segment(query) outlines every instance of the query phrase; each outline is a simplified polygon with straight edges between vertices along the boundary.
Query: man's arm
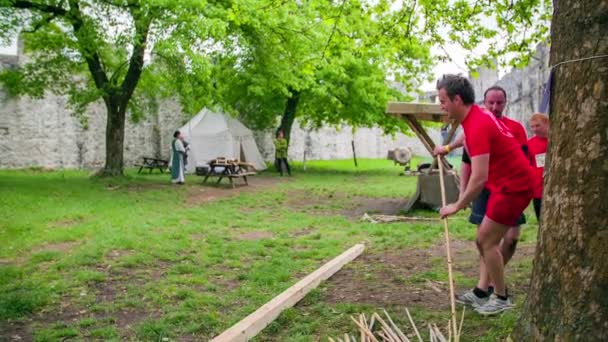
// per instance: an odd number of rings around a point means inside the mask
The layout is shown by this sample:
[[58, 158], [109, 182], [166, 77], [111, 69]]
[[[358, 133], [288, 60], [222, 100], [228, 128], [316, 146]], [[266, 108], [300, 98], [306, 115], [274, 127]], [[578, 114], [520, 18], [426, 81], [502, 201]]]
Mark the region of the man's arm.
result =
[[471, 175], [471, 166], [469, 163], [463, 162], [461, 163], [460, 178], [460, 191], [459, 198], [461, 198], [465, 191], [468, 185], [469, 180]]
[[471, 158], [472, 164], [470, 165], [471, 173], [470, 177], [463, 194], [462, 192], [457, 201], [442, 208], [441, 207], [440, 214], [442, 218], [452, 215], [463, 209], [477, 197], [481, 193], [488, 178], [489, 162], [489, 153], [478, 155]]
[[[461, 133], [461, 134], [454, 139], [454, 141], [444, 146], [436, 146], [433, 151], [433, 155], [435, 156], [440, 155], [444, 155], [455, 149], [462, 147], [464, 144], [465, 135]], [[447, 145], [447, 150], [446, 148]]]

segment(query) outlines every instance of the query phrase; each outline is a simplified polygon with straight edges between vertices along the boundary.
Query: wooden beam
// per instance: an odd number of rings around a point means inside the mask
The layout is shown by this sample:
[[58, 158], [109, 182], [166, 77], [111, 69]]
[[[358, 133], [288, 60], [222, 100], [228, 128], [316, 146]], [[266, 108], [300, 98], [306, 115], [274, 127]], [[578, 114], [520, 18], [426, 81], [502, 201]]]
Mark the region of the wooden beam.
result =
[[[416, 134], [422, 142], [429, 152], [432, 157], [433, 155], [433, 151], [435, 147], [435, 144], [428, 134], [426, 132], [424, 128], [415, 118], [411, 116], [406, 116], [406, 120], [412, 129]], [[440, 158], [446, 170], [452, 170], [448, 163], [443, 156]]]
[[306, 295], [311, 290], [317, 287], [321, 281], [326, 280], [338, 271], [347, 263], [359, 256], [365, 248], [363, 244], [357, 244], [324, 265], [298, 282], [245, 318], [215, 338], [210, 342], [235, 342], [246, 341], [255, 336], [277, 317], [284, 310], [294, 305]]
[[387, 106], [386, 113], [395, 114], [434, 114], [440, 116], [448, 116], [441, 108], [439, 104], [421, 103], [394, 102], [389, 102]]
[[432, 155], [435, 145], [432, 139], [426, 133], [423, 127], [419, 124], [415, 118], [410, 116], [405, 116], [406, 121], [412, 130], [418, 137], [421, 141], [429, 153]]

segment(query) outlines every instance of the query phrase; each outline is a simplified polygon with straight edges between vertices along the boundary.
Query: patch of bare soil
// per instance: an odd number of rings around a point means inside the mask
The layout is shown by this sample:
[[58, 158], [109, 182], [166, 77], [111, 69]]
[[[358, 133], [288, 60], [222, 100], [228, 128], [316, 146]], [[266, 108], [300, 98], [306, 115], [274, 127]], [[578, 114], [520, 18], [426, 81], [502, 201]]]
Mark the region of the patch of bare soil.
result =
[[234, 189], [229, 185], [223, 184], [217, 185], [213, 183], [198, 184], [190, 186], [189, 192], [185, 203], [189, 206], [195, 206], [213, 201], [219, 199], [232, 197], [242, 193], [247, 193], [259, 191], [266, 189], [280, 183], [287, 181], [287, 178], [263, 177], [254, 177], [248, 177], [248, 185], [241, 184], [239, 180], [236, 179], [237, 185]]
[[241, 234], [236, 237], [239, 240], [254, 240], [269, 239], [273, 237], [273, 233], [272, 232], [264, 231], [252, 231], [250, 232], [246, 232]]
[[[383, 307], [396, 305], [413, 306], [419, 305], [427, 308], [440, 310], [449, 309], [450, 304], [448, 299], [449, 287], [447, 280], [439, 281], [423, 278], [425, 272], [432, 272], [434, 268], [434, 260], [438, 258], [445, 258], [445, 247], [442, 243], [426, 249], [415, 249], [377, 253], [366, 253], [347, 265], [327, 281], [325, 296], [325, 301], [332, 303], [353, 303], [373, 305], [379, 307]], [[478, 255], [476, 247], [473, 241], [452, 241], [451, 246], [454, 263], [454, 271], [461, 272], [467, 276], [474, 278], [478, 276]], [[515, 260], [520, 260], [532, 257], [534, 253], [534, 246], [523, 246], [516, 251]], [[528, 284], [521, 281], [509, 284], [510, 293], [522, 294], [526, 291]], [[458, 292], [466, 289], [460, 288]]]
[[115, 261], [125, 256], [132, 255], [133, 251], [132, 250], [128, 250], [114, 249], [106, 253], [105, 258], [106, 261]]
[[448, 291], [447, 283], [413, 284], [407, 281], [409, 278], [432, 269], [431, 256], [428, 251], [417, 249], [403, 251], [397, 251], [381, 254], [365, 254], [356, 259], [328, 280], [325, 300], [330, 303], [350, 303], [367, 304], [382, 307], [397, 305], [422, 305], [432, 308], [440, 309], [450, 307], [444, 296], [437, 296], [437, 291]]
[[[308, 192], [299, 190], [289, 191], [287, 195], [286, 205], [290, 208], [297, 211], [304, 212], [315, 215], [342, 215], [353, 220], [359, 220], [365, 213], [372, 214], [395, 215], [399, 213], [407, 205], [408, 199], [382, 198], [354, 197], [350, 197], [342, 193], [329, 193], [325, 195], [312, 194]], [[341, 205], [331, 207], [337, 203]]]
[[85, 217], [83, 216], [77, 216], [77, 217], [70, 219], [61, 220], [50, 223], [50, 227], [55, 228], [67, 228], [83, 222], [85, 221]]
[[[133, 337], [135, 333], [134, 326], [147, 319], [156, 319], [162, 316], [162, 312], [146, 307], [128, 307], [112, 312], [103, 312], [91, 311], [86, 307], [75, 303], [71, 297], [64, 297], [56, 306], [46, 308], [32, 316], [24, 322], [10, 322], [5, 324], [0, 321], [0, 341], [33, 341], [33, 326], [45, 327], [61, 323], [72, 326], [84, 319], [91, 318], [116, 326], [122, 338], [127, 340]], [[95, 294], [97, 304], [114, 302], [128, 296], [128, 287], [141, 287], [148, 283], [158, 281], [165, 275], [172, 264], [160, 260], [153, 268], [119, 268], [115, 269], [106, 264], [100, 264], [95, 267], [96, 271], [106, 273], [106, 279], [101, 282], [96, 282], [89, 284], [88, 289], [83, 291], [84, 296], [89, 290]], [[112, 250], [106, 254], [105, 260], [115, 260], [131, 253], [130, 251], [120, 250]]]
[[309, 235], [318, 230], [312, 227], [307, 227], [302, 229], [292, 231], [290, 235], [290, 236], [295, 237], [299, 237]]
[[58, 252], [65, 253], [69, 251], [79, 244], [76, 242], [61, 242], [59, 243], [49, 243], [39, 246], [35, 247], [30, 251], [33, 253], [43, 252], [48, 251], [54, 251]]
[[404, 199], [386, 198], [377, 198], [357, 197], [355, 200], [355, 205], [351, 208], [343, 212], [343, 215], [358, 220], [366, 213], [371, 214], [394, 215], [398, 215], [407, 204], [409, 199], [403, 198]]

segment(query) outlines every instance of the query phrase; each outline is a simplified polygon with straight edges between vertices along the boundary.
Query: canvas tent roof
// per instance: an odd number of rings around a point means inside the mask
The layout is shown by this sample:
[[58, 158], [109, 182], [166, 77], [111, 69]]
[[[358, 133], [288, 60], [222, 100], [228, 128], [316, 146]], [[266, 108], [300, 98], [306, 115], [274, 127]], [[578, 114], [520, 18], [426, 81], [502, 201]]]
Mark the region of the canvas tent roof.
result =
[[214, 112], [206, 108], [202, 110], [179, 130], [190, 145], [187, 169], [192, 172], [196, 166], [200, 166], [207, 165], [209, 161], [219, 157], [238, 159], [252, 163], [257, 170], [262, 170], [266, 169], [266, 165], [261, 155], [254, 139], [253, 132], [236, 119], [224, 113]]

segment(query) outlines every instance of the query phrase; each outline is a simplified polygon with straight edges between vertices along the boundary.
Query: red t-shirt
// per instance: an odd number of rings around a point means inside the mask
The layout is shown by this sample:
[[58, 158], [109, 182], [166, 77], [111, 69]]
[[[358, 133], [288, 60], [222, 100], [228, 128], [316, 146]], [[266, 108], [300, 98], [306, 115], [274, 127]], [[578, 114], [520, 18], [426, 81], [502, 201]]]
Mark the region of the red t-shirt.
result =
[[521, 146], [506, 125], [492, 114], [483, 110], [474, 104], [462, 124], [464, 130], [466, 147], [471, 157], [486, 154], [490, 154], [488, 177], [485, 187], [492, 192], [499, 191], [510, 193], [531, 191], [531, 170], [529, 160], [521, 150]]
[[543, 189], [543, 178], [546, 150], [547, 152], [548, 138], [542, 138], [537, 136], [533, 136], [528, 142], [528, 153], [531, 166], [532, 164], [533, 184], [533, 198], [541, 198]]
[[500, 119], [509, 129], [515, 138], [518, 143], [523, 146], [527, 146], [528, 142], [527, 134], [525, 129], [521, 123], [513, 119], [506, 117], [503, 115]]

